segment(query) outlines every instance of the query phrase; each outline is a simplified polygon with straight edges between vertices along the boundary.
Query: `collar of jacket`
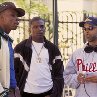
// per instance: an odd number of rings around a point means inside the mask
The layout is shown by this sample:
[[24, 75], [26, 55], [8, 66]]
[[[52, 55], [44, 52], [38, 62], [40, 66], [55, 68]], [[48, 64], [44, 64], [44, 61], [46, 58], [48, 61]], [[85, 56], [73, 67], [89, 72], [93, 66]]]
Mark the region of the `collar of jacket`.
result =
[[0, 28], [0, 49], [1, 47], [1, 38], [2, 36], [5, 40], [9, 41], [8, 40], [11, 42], [13, 42], [13, 40], [4, 32], [2, 28]]
[[[32, 40], [32, 36], [30, 36], [25, 45], [26, 46], [31, 48]], [[44, 47], [45, 45], [45, 44], [47, 41], [44, 35]]]
[[[54, 64], [52, 62], [54, 61], [52, 61], [54, 57], [53, 51], [54, 52], [55, 47], [54, 44], [49, 41], [45, 38], [45, 35], [44, 38], [44, 47], [48, 49], [49, 55], [49, 60], [50, 64]], [[28, 38], [25, 44], [25, 46], [31, 49], [32, 40], [32, 36], [30, 36], [29, 39]], [[52, 49], [52, 47], [53, 47], [53, 48]], [[31, 60], [30, 59], [30, 61], [31, 61]]]

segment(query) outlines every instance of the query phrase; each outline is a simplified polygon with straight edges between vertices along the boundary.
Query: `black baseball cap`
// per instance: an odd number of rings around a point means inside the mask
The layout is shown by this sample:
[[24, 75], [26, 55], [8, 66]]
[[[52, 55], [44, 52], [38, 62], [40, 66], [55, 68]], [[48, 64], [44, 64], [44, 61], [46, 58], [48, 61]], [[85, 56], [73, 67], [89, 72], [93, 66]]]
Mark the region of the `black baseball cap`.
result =
[[5, 2], [1, 4], [0, 5], [0, 13], [8, 9], [13, 9], [18, 13], [18, 17], [21, 17], [25, 15], [25, 11], [21, 8], [17, 8], [14, 3], [10, 2]]
[[85, 21], [80, 22], [79, 25], [80, 27], [84, 27], [84, 24], [87, 23], [91, 24], [93, 26], [97, 26], [97, 17], [89, 17], [85, 19]]

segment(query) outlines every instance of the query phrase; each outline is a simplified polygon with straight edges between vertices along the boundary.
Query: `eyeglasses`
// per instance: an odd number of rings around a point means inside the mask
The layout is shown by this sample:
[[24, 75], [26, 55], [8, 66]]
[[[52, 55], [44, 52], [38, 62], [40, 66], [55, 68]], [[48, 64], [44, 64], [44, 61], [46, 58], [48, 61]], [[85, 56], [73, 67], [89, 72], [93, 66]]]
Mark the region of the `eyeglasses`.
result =
[[93, 29], [97, 27], [97, 26], [91, 26], [88, 28], [83, 27], [83, 30], [85, 31], [89, 30], [87, 31], [92, 31]]

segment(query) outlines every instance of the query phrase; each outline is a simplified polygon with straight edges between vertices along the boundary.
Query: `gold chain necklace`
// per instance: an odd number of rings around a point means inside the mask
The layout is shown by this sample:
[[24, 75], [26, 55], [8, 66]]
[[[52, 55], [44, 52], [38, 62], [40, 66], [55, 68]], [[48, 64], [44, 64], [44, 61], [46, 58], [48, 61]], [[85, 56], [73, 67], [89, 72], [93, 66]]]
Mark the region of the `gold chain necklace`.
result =
[[41, 63], [42, 61], [41, 57], [40, 56], [42, 50], [44, 45], [44, 42], [41, 48], [39, 54], [37, 51], [33, 43], [32, 44], [34, 49], [37, 55], [36, 61], [37, 63]]

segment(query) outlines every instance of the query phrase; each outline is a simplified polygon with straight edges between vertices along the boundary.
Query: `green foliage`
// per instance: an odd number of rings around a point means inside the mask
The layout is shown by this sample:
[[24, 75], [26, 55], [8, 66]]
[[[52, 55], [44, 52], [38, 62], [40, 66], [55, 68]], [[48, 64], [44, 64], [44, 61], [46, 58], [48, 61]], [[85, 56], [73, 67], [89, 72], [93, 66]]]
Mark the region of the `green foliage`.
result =
[[25, 9], [26, 13], [28, 13], [32, 14], [37, 12], [39, 14], [45, 14], [49, 12], [48, 9], [48, 7], [42, 3], [33, 1], [34, 0], [28, 0], [30, 1], [26, 0], [15, 0], [17, 4], [18, 5], [24, 9]]
[[49, 11], [47, 6], [42, 2], [38, 2], [38, 0], [0, 0], [0, 3], [7, 1], [8, 2], [15, 2], [13, 3], [18, 4], [16, 5], [24, 9], [26, 13], [29, 17], [29, 19], [31, 15], [37, 15], [42, 17], [46, 19], [47, 21], [48, 19], [51, 14]]
[[0, 4], [1, 3], [9, 0], [0, 0]]
[[22, 30], [23, 29], [24, 34], [24, 38], [25, 38], [27, 33], [24, 32], [28, 31], [29, 22], [29, 18], [30, 19], [34, 16], [39, 16], [45, 19], [46, 21], [47, 31], [48, 35], [47, 33], [48, 37], [50, 32], [52, 33], [52, 28], [50, 27], [51, 25], [51, 21], [50, 23], [51, 19], [51, 15], [52, 16], [48, 9], [48, 7], [44, 4], [42, 3], [44, 2], [38, 2], [38, 0], [0, 0], [0, 3], [7, 1], [8, 2], [13, 2], [14, 3], [19, 7], [23, 8], [25, 10], [26, 14], [24, 17], [21, 17], [25, 20], [21, 22], [23, 22], [23, 25], [19, 26]]
[[21, 7], [25, 10], [26, 14], [30, 14], [29, 15], [33, 14], [37, 14], [43, 17], [44, 13], [45, 15], [49, 14], [49, 11], [47, 6], [42, 3], [44, 2], [37, 2], [39, 1], [35, 2], [35, 0], [0, 0], [0, 3], [5, 2], [5, 1], [10, 2], [8, 1], [14, 2], [20, 7]]

